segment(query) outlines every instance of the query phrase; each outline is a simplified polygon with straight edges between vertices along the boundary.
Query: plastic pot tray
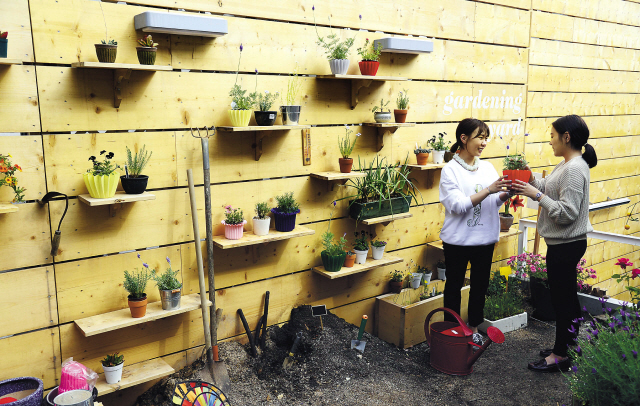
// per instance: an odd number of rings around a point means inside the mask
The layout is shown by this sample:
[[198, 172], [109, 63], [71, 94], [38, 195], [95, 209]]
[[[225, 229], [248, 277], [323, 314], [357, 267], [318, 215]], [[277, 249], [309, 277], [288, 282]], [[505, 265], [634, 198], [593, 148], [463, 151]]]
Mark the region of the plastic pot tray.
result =
[[395, 214], [405, 213], [409, 211], [410, 203], [411, 205], [412, 196], [405, 196], [388, 199], [381, 202], [377, 202], [362, 203], [355, 201], [350, 202], [349, 214], [352, 219], [363, 220]]

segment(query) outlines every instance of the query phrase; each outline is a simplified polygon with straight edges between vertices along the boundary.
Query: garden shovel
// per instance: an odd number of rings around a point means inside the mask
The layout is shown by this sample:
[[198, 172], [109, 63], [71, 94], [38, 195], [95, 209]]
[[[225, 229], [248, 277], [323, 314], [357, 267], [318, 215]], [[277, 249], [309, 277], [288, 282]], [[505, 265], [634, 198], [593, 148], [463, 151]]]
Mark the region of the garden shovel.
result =
[[300, 342], [302, 338], [303, 334], [302, 332], [298, 332], [295, 339], [292, 347], [291, 350], [288, 355], [285, 359], [283, 363], [283, 368], [287, 368], [293, 364], [295, 360], [295, 354], [297, 351]]
[[366, 341], [362, 340], [363, 335], [368, 317], [367, 315], [363, 315], [358, 334], [357, 340], [352, 340], [351, 343], [351, 349], [355, 349], [361, 352], [363, 352], [365, 348], [366, 344]]

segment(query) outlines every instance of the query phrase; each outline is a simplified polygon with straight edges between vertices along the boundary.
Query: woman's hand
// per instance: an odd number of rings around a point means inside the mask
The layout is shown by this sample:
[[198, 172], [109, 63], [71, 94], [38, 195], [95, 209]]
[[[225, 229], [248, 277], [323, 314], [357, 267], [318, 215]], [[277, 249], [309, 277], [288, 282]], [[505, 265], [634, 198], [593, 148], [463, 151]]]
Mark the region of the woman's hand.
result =
[[523, 195], [532, 199], [535, 199], [537, 193], [541, 192], [540, 191], [528, 183], [518, 180], [517, 180], [512, 184], [512, 189], [516, 191], [517, 194]]
[[530, 184], [534, 179], [533, 173], [528, 165], [527, 164], [524, 168], [524, 170], [529, 170], [531, 172], [530, 177], [528, 181]]
[[507, 187], [511, 186], [512, 181], [504, 178], [506, 178], [506, 176], [502, 176], [499, 178], [488, 187], [490, 195], [491, 194], [507, 191], [506, 190]]

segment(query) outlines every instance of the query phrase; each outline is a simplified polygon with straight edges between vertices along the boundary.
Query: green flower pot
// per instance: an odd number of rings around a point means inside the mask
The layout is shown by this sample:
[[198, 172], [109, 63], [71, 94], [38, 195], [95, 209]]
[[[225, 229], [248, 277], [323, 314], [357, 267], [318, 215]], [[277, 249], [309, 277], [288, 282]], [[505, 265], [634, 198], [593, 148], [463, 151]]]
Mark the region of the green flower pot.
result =
[[321, 251], [321, 257], [323, 265], [326, 271], [333, 272], [337, 272], [341, 270], [345, 261], [347, 253], [345, 251], [341, 254], [336, 256], [328, 255], [326, 251]]
[[157, 52], [157, 47], [136, 47], [138, 59], [140, 64], [145, 65], [154, 65], [155, 63]]
[[4, 38], [0, 38], [0, 58], [7, 58], [8, 46], [8, 39]]
[[96, 52], [99, 62], [106, 63], [114, 63], [116, 59], [117, 51], [117, 45], [101, 44], [95, 44]]

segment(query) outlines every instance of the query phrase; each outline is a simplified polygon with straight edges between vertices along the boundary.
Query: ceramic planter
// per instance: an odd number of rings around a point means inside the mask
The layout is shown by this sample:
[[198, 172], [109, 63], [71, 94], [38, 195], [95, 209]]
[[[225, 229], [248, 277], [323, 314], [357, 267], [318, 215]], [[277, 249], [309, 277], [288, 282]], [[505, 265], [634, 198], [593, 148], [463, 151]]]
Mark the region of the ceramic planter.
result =
[[122, 376], [124, 361], [120, 364], [115, 366], [108, 367], [103, 365], [104, 374], [107, 384], [114, 384], [120, 382]]
[[355, 254], [356, 254], [355, 263], [358, 264], [363, 264], [367, 261], [366, 260], [369, 250], [367, 249], [366, 251], [360, 250], [354, 250]]
[[371, 76], [375, 76], [378, 70], [380, 63], [377, 61], [360, 61], [359, 64], [359, 68], [362, 75]]
[[347, 252], [345, 258], [344, 267], [350, 268], [354, 266], [356, 255], [354, 252]]
[[329, 61], [332, 74], [339, 75], [345, 75], [347, 72], [349, 65], [350, 61], [347, 59], [334, 59]]
[[130, 194], [139, 194], [143, 193], [146, 189], [148, 181], [148, 175], [140, 175], [137, 177], [130, 177], [122, 176], [120, 177], [121, 183], [125, 193]]
[[137, 52], [137, 56], [140, 64], [145, 65], [154, 65], [155, 63], [157, 52], [157, 47], [136, 47]]
[[429, 154], [430, 153], [417, 153], [416, 156], [417, 164], [420, 165], [427, 165]]
[[8, 39], [6, 38], [0, 38], [0, 58], [7, 58], [8, 50]]
[[255, 217], [252, 219], [253, 225], [253, 233], [258, 236], [261, 236], [268, 235], [269, 231], [271, 217], [268, 217], [264, 219], [260, 219]]
[[293, 213], [281, 213], [278, 208], [272, 208], [271, 211], [274, 215], [275, 230], [282, 232], [289, 232], [295, 229], [296, 215], [301, 212], [298, 210]]
[[394, 109], [394, 114], [395, 122], [398, 123], [405, 123], [408, 112], [408, 110], [406, 109]]
[[339, 158], [340, 172], [343, 173], [350, 173], [352, 169], [353, 162], [353, 158]]
[[161, 300], [162, 310], [176, 310], [180, 308], [181, 296], [181, 288], [170, 290], [159, 290]]
[[444, 161], [447, 162], [451, 161], [456, 153], [449, 151], [445, 151], [444, 157]]
[[412, 277], [411, 282], [411, 288], [416, 289], [420, 287], [420, 285], [422, 278], [423, 274], [421, 273], [412, 273], [411, 276]]
[[371, 246], [372, 254], [373, 259], [376, 260], [382, 259], [383, 255], [386, 245], [384, 245], [380, 247]]
[[529, 170], [503, 170], [503, 175], [508, 176], [506, 179], [511, 181], [520, 180], [526, 183], [528, 182], [531, 176], [531, 171]]
[[341, 269], [344, 264], [346, 256], [346, 252], [341, 253], [343, 254], [333, 256], [328, 254], [325, 250], [321, 252], [321, 257], [323, 265], [326, 271], [333, 272], [337, 272]]
[[228, 110], [228, 114], [233, 127], [247, 127], [251, 118], [251, 110]]
[[107, 176], [103, 175], [94, 176], [90, 173], [84, 173], [83, 178], [90, 195], [93, 198], [110, 198], [115, 196], [119, 178], [119, 173], [115, 172]]
[[375, 112], [374, 114], [374, 118], [375, 122], [380, 123], [386, 123], [391, 122], [391, 112]]
[[423, 278], [426, 284], [428, 285], [431, 281], [432, 274], [431, 272], [429, 273], [423, 273]]
[[442, 164], [444, 161], [444, 157], [445, 151], [439, 151], [435, 150], [431, 153], [433, 153], [433, 160], [434, 164]]
[[280, 111], [282, 115], [282, 121], [283, 125], [298, 125], [301, 111], [301, 106], [280, 106]]
[[128, 303], [132, 317], [135, 318], [140, 318], [145, 316], [148, 301], [146, 293], [143, 298], [138, 299], [132, 298], [130, 294], [128, 298]]
[[500, 230], [501, 232], [505, 232], [509, 231], [514, 221], [514, 217], [510, 214], [508, 215], [504, 213], [499, 213], [500, 225]]
[[403, 281], [397, 281], [399, 282], [394, 281], [390, 281], [390, 284], [389, 282], [391, 292], [396, 293], [401, 293], [403, 286]]
[[528, 323], [527, 316], [527, 311], [523, 312], [523, 313], [501, 319], [494, 321], [489, 320], [485, 318], [483, 323], [478, 326], [478, 330], [483, 331], [481, 332], [486, 333], [487, 329], [492, 326], [497, 328], [504, 333], [505, 333], [526, 327]]
[[379, 202], [373, 202], [363, 203], [356, 201], [350, 201], [349, 214], [351, 218], [361, 220], [384, 216], [394, 214], [398, 214], [408, 212], [412, 200], [412, 196], [402, 196], [382, 201], [379, 205]]
[[106, 63], [114, 63], [116, 59], [117, 51], [117, 45], [101, 44], [95, 44], [96, 54], [99, 62]]
[[275, 122], [277, 115], [277, 111], [254, 111], [255, 120], [258, 126], [273, 126]]
[[243, 237], [243, 232], [244, 224], [246, 224], [246, 219], [240, 224], [226, 224], [224, 220], [221, 222], [225, 227], [225, 238], [232, 240], [237, 240]]
[[437, 268], [438, 275], [438, 279], [443, 281], [446, 280], [446, 268]]

